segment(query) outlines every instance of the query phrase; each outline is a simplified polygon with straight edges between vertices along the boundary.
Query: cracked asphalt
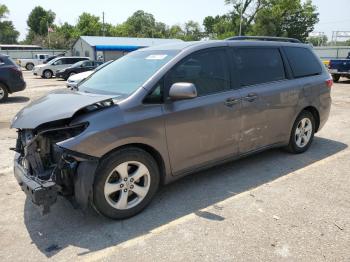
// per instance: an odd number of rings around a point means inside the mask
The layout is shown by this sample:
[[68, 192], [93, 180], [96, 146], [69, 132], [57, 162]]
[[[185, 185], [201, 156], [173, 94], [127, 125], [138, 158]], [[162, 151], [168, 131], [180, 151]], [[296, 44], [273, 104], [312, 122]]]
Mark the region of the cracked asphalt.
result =
[[102, 217], [89, 210], [85, 212], [74, 209], [68, 201], [61, 199], [54, 205], [50, 214], [42, 216], [19, 188], [12, 174], [12, 152], [7, 149], [15, 144], [16, 131], [9, 129], [10, 120], [20, 108], [49, 91], [64, 87], [64, 82], [54, 79], [46, 80], [35, 77], [28, 72], [23, 72], [28, 86], [25, 91], [12, 95], [7, 103], [0, 105], [0, 257], [0, 261], [70, 261], [74, 260], [91, 261], [214, 261], [350, 261], [350, 81], [345, 79], [333, 86], [332, 95], [333, 100], [330, 118], [325, 127], [317, 134], [310, 150], [302, 155], [292, 155], [280, 150], [271, 150], [186, 177], [161, 189], [150, 206], [138, 216], [122, 221], [112, 221]]

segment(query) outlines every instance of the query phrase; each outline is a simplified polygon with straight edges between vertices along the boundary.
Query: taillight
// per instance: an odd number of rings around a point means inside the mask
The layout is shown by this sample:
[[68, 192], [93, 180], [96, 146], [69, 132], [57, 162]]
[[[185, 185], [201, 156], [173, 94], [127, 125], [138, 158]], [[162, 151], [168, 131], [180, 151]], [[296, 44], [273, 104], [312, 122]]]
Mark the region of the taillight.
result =
[[333, 79], [331, 78], [329, 79], [327, 79], [326, 82], [327, 87], [330, 88], [333, 86]]

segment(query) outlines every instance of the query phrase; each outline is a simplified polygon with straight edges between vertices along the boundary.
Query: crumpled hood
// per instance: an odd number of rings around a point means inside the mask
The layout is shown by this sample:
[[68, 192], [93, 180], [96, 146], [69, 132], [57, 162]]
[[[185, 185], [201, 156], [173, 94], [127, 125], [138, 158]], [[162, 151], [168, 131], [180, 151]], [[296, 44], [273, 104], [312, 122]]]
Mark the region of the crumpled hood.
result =
[[116, 98], [119, 96], [117, 95], [104, 95], [66, 90], [59, 90], [50, 93], [43, 97], [31, 103], [16, 114], [11, 123], [11, 128], [29, 129], [33, 129], [45, 123], [72, 117], [76, 112], [85, 107], [96, 103]]

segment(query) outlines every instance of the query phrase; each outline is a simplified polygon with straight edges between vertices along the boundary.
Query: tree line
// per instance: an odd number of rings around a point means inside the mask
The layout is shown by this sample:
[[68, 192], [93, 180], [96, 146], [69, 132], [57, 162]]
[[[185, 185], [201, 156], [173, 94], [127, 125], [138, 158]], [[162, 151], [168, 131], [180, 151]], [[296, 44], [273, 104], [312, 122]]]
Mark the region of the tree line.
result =
[[[223, 39], [237, 35], [257, 35], [291, 37], [307, 41], [309, 33], [313, 31], [315, 24], [319, 21], [317, 9], [310, 0], [303, 1], [299, 0], [224, 0], [226, 5], [231, 7], [227, 14], [214, 16], [208, 16], [204, 18], [202, 25], [197, 22], [190, 20], [183, 24], [169, 25], [155, 19], [152, 14], [140, 10], [135, 12], [124, 22], [120, 24], [103, 23], [100, 17], [85, 12], [80, 15], [74, 25], [67, 23], [59, 24], [55, 23], [56, 14], [51, 10], [46, 10], [40, 6], [35, 7], [29, 15], [27, 20], [28, 32], [22, 44], [35, 44], [47, 47], [62, 49], [70, 48], [72, 44], [81, 35], [100, 36], [139, 37], [162, 38], [176, 38], [188, 41], [194, 41], [204, 39]], [[7, 19], [9, 12], [6, 6], [0, 4], [0, 43], [17, 43], [19, 33], [14, 27], [12, 22]], [[310, 38], [317, 45], [320, 41]]]

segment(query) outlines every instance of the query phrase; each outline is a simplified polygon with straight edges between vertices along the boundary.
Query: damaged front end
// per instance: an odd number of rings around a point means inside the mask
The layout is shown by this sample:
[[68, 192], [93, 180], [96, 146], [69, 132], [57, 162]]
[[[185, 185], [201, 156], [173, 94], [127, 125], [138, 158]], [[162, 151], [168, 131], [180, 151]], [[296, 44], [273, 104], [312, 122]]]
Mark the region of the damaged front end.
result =
[[23, 191], [29, 196], [33, 203], [39, 206], [43, 214], [49, 212], [50, 208], [56, 201], [58, 195], [62, 195], [71, 199], [80, 206], [85, 207], [87, 206], [96, 168], [98, 163], [98, 158], [70, 151], [57, 145], [58, 142], [61, 142], [79, 135], [87, 128], [88, 123], [73, 125], [62, 123], [58, 121], [53, 123], [40, 126], [35, 129], [18, 129], [18, 136], [16, 146], [13, 150], [16, 151], [14, 166], [14, 173], [17, 180]]

